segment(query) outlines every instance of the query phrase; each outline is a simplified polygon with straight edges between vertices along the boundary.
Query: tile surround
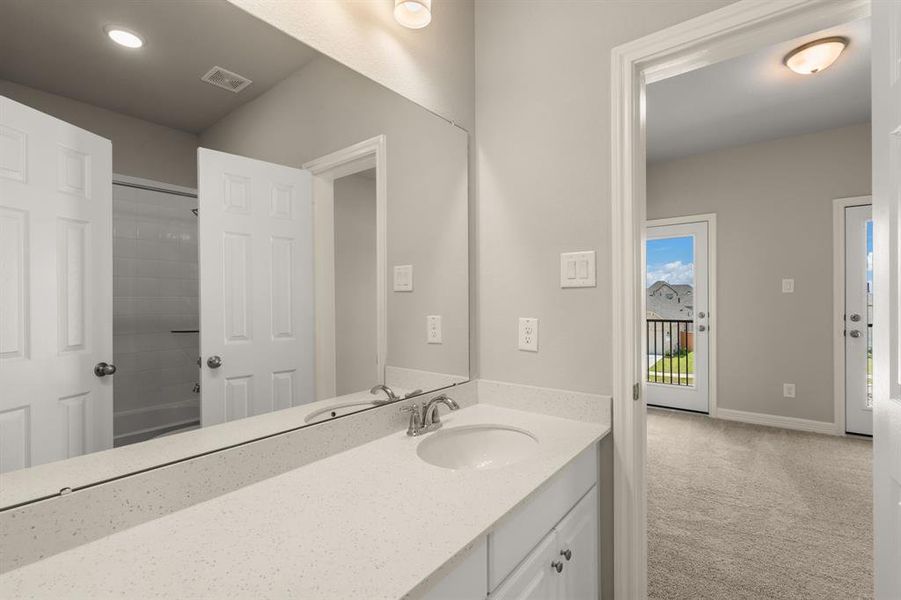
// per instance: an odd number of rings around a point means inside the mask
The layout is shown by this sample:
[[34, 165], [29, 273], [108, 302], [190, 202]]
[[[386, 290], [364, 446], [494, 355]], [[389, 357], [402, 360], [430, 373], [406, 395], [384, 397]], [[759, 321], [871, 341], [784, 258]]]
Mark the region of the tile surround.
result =
[[197, 329], [199, 325], [197, 231], [197, 221], [191, 210], [196, 207], [197, 199], [116, 185], [113, 196], [113, 220], [114, 362], [119, 368], [114, 380], [114, 432], [116, 445], [150, 437], [175, 426], [196, 422], [199, 418], [199, 396], [192, 391], [199, 378], [198, 369], [194, 362], [199, 354], [198, 334], [171, 334], [174, 329]]

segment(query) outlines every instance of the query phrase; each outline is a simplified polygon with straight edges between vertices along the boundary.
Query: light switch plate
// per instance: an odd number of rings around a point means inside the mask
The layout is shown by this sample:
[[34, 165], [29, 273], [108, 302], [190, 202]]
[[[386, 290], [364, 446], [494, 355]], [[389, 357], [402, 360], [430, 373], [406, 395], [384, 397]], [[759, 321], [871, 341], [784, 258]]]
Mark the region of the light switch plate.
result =
[[427, 344], [443, 344], [442, 318], [441, 315], [429, 315], [427, 318]]
[[794, 278], [783, 278], [782, 281], [782, 293], [794, 293]]
[[538, 331], [539, 320], [536, 318], [519, 318], [519, 325], [518, 346], [519, 350], [533, 352], [538, 352]]
[[560, 284], [562, 288], [596, 287], [596, 255], [595, 251], [580, 251], [582, 252], [561, 253], [560, 274]]
[[413, 265], [394, 265], [393, 280], [393, 291], [398, 292], [413, 292]]
[[785, 398], [796, 398], [796, 389], [795, 384], [789, 383], [783, 383], [783, 394]]

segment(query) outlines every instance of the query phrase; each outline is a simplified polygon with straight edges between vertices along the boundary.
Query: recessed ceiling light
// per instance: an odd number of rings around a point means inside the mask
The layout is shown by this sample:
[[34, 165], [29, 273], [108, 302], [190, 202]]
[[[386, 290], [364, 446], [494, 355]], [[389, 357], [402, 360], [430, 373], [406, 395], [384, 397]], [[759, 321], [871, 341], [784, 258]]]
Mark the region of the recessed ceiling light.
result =
[[425, 27], [431, 22], [431, 0], [395, 0], [394, 16], [398, 23], [408, 28], [415, 29], [420, 29]]
[[807, 43], [791, 51], [784, 59], [784, 64], [795, 73], [805, 75], [818, 73], [833, 64], [849, 43], [849, 39], [842, 37], [829, 37]]
[[118, 44], [128, 48], [136, 49], [142, 47], [144, 43], [143, 39], [132, 31], [129, 31], [120, 27], [107, 27], [106, 30], [108, 37]]

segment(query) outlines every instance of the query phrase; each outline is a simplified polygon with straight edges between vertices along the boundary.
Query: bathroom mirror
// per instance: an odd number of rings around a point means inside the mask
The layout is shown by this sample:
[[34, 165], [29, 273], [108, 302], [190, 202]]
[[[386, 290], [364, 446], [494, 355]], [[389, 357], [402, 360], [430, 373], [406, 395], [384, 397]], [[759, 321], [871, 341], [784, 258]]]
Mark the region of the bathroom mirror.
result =
[[[108, 464], [150, 466], [114, 457], [125, 447], [156, 442], [158, 464], [189, 454], [347, 415], [414, 394], [468, 380], [467, 132], [222, 0], [198, 2], [42, 1], [3, 0], [0, 44], [0, 463], [5, 493], [19, 481], [46, 474], [48, 492], [89, 483], [87, 454], [109, 451]], [[81, 480], [64, 479], [75, 460]]]

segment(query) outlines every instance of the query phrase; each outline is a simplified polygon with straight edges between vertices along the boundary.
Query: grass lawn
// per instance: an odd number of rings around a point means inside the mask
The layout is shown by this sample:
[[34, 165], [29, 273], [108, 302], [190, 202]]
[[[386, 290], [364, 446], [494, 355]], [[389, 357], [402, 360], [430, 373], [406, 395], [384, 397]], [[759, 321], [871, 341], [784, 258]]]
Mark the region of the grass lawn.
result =
[[670, 383], [670, 373], [672, 373], [672, 383], [688, 384], [693, 383], [693, 377], [689, 378], [688, 375], [694, 375], [695, 371], [694, 358], [694, 351], [671, 357], [665, 357], [657, 361], [654, 365], [649, 368], [649, 381], [659, 383]]

